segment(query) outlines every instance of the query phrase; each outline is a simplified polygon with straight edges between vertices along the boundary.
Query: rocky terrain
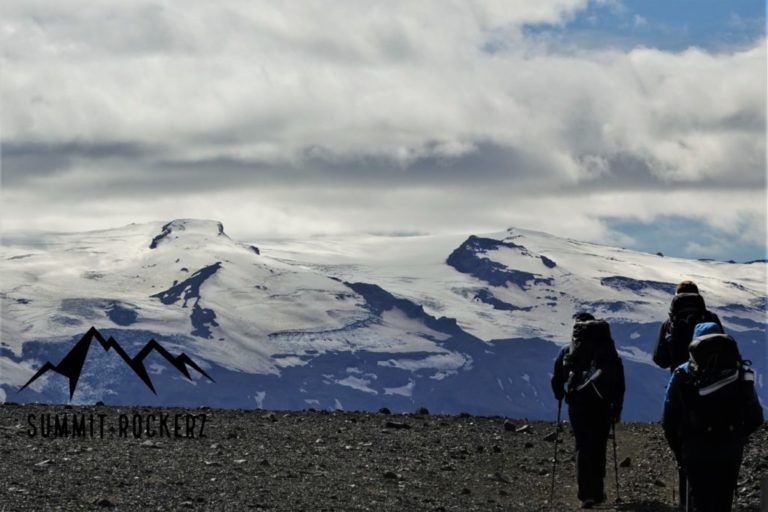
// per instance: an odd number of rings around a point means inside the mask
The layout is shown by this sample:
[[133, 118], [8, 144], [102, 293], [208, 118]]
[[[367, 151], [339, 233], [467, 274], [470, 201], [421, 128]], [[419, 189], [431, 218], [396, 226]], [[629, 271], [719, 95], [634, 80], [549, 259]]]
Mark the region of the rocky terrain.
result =
[[[0, 408], [0, 511], [115, 509], [119, 510], [430, 511], [509, 511], [568, 510], [577, 509], [573, 454], [573, 439], [566, 424], [560, 438], [554, 503], [549, 503], [552, 468], [554, 423], [466, 415], [437, 417], [424, 410], [409, 414], [310, 411], [286, 412], [254, 410], [170, 409], [2, 404]], [[606, 481], [609, 503], [602, 510], [673, 511], [676, 472], [658, 424], [627, 423], [617, 426], [620, 502], [616, 501], [612, 454]], [[743, 466], [735, 510], [759, 511], [760, 481], [768, 476], [768, 423], [753, 436]], [[66, 437], [52, 437], [55, 416], [68, 422]], [[52, 431], [48, 431], [45, 414], [51, 414]], [[79, 437], [71, 435], [74, 416]]]

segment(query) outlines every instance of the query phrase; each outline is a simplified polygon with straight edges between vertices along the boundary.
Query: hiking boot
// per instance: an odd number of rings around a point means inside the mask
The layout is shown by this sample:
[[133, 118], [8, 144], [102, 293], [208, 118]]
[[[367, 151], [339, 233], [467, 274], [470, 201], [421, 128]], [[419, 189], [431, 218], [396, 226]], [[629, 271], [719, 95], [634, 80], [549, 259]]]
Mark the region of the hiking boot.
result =
[[595, 500], [591, 499], [587, 499], [582, 502], [581, 507], [583, 509], [591, 509], [593, 508], [595, 504]]

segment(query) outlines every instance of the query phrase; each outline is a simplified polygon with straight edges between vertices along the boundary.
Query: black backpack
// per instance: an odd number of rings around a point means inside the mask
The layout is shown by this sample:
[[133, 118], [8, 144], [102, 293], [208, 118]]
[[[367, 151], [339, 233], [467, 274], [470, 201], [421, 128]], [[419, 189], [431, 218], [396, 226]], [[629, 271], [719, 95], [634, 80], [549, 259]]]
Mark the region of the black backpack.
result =
[[665, 339], [669, 346], [669, 351], [671, 358], [671, 368], [675, 368], [688, 360], [689, 352], [689, 345], [693, 338], [694, 329], [697, 324], [705, 322], [715, 322], [719, 324], [715, 315], [707, 310], [703, 298], [697, 293], [679, 293], [673, 298], [669, 313], [669, 325]]
[[745, 418], [747, 407], [754, 393], [754, 374], [749, 366], [751, 362], [742, 360], [735, 338], [724, 334], [710, 334], [694, 339], [689, 348], [690, 358], [687, 372], [681, 369], [683, 382], [683, 395], [685, 414], [684, 435], [696, 437], [706, 435], [743, 435]]
[[609, 401], [613, 399], [616, 375], [616, 364], [619, 358], [614, 341], [611, 336], [609, 324], [603, 320], [575, 322], [570, 346], [563, 359], [564, 370], [567, 377], [566, 386], [566, 401], [571, 404], [574, 399], [586, 399], [592, 401], [596, 399]]

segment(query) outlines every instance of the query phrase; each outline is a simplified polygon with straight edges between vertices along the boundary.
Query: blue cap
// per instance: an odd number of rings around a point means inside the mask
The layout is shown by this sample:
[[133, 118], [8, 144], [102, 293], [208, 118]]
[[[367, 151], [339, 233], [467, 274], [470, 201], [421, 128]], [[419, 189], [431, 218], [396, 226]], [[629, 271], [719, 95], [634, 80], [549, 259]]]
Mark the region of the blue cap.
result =
[[723, 334], [724, 332], [721, 326], [714, 322], [703, 322], [696, 325], [694, 329], [693, 336], [695, 338], [706, 335], [711, 334]]

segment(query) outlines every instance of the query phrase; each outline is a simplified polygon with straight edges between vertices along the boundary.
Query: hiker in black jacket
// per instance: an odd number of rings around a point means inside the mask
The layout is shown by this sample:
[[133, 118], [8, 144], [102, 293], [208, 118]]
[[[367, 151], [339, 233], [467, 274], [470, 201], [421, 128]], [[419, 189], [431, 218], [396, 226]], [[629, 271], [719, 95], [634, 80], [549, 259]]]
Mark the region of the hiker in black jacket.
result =
[[673, 374], [669, 383], [664, 406], [663, 425], [665, 436], [679, 464], [687, 474], [684, 490], [689, 493], [690, 501], [696, 512], [730, 512], [747, 437], [763, 423], [763, 413], [754, 386], [754, 374], [747, 363], [741, 359], [736, 342], [732, 337], [724, 334], [720, 326], [712, 322], [696, 326], [695, 338], [690, 345], [690, 361], [678, 367]]
[[660, 368], [667, 368], [672, 372], [680, 365], [688, 361], [688, 345], [693, 338], [693, 330], [697, 324], [705, 322], [713, 322], [722, 327], [721, 323], [717, 315], [707, 310], [703, 299], [699, 293], [698, 287], [694, 282], [687, 280], [678, 284], [669, 311], [669, 316], [662, 324], [657, 339], [653, 355], [653, 360]]
[[625, 389], [623, 365], [612, 340], [608, 323], [603, 320], [596, 320], [588, 313], [576, 314], [571, 343], [560, 352], [555, 362], [551, 383], [555, 398], [559, 401], [565, 399], [575, 439], [577, 470], [578, 496], [583, 508], [590, 508], [605, 501], [604, 483], [606, 459], [606, 446], [612, 424], [620, 420]]

